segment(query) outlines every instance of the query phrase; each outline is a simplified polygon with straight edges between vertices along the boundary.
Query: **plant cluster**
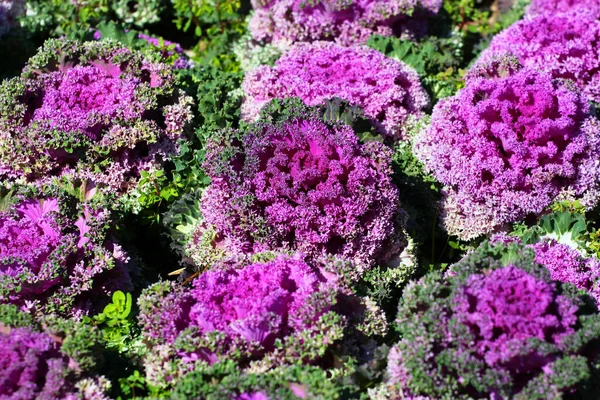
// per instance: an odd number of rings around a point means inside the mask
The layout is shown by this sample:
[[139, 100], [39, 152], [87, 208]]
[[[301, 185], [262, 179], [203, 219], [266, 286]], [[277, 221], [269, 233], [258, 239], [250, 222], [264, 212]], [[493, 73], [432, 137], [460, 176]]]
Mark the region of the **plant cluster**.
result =
[[138, 399], [329, 400], [569, 399], [597, 397], [600, 385], [600, 125], [598, 118], [598, 4], [591, 0], [354, 0], [348, 1], [242, 0], [0, 0], [0, 197], [0, 399]]
[[333, 342], [340, 338], [344, 325], [344, 318], [333, 311], [339, 289], [333, 282], [329, 282], [316, 270], [298, 257], [279, 257], [270, 262], [204, 272], [194, 282], [193, 289], [187, 290], [165, 283], [160, 283], [146, 290], [140, 299], [140, 319], [143, 335], [156, 348], [145, 360], [147, 374], [153, 385], [164, 386], [182, 378], [181, 374], [193, 370], [195, 365], [207, 366], [233, 359], [241, 366], [260, 364], [264, 367], [286, 364], [305, 363], [309, 364], [322, 358]]
[[367, 41], [370, 35], [375, 33], [390, 36], [397, 32], [409, 35], [422, 34], [424, 21], [427, 17], [437, 13], [441, 6], [441, 0], [402, 0], [398, 1], [378, 0], [361, 0], [345, 2], [306, 2], [295, 0], [283, 0], [263, 1], [253, 0], [254, 15], [249, 23], [249, 29], [256, 40], [270, 42], [280, 47], [284, 47], [290, 43], [323, 40], [335, 41], [343, 45], [359, 44]]
[[72, 321], [56, 319], [47, 319], [41, 324], [30, 320], [13, 305], [0, 305], [0, 349], [2, 369], [0, 373], [0, 394], [3, 398], [24, 399], [108, 399], [109, 382], [104, 376], [97, 374], [101, 361], [96, 357], [99, 341], [98, 330]]

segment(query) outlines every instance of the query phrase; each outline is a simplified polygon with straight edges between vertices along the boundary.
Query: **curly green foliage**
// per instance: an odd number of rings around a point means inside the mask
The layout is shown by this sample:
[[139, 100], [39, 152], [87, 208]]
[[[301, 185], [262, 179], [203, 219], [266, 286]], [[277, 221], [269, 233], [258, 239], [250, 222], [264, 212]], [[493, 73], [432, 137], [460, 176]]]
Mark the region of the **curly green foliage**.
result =
[[159, 22], [162, 20], [161, 16], [167, 6], [167, 0], [138, 0], [134, 2], [127, 0], [112, 0], [110, 3], [111, 10], [116, 16], [118, 20], [123, 21], [124, 24], [140, 27]]
[[171, 247], [180, 254], [184, 254], [184, 249], [190, 236], [196, 227], [201, 221], [200, 202], [202, 191], [201, 189], [189, 192], [184, 194], [178, 199], [170, 205], [168, 210], [162, 215], [162, 223], [167, 228], [169, 236], [171, 240]]
[[[384, 142], [383, 136], [379, 135], [369, 119], [364, 116], [364, 112], [361, 107], [349, 104], [347, 101], [337, 98], [325, 100], [323, 106], [308, 106], [302, 102], [301, 98], [292, 97], [281, 99], [273, 99], [261, 109], [258, 120], [263, 124], [283, 124], [287, 121], [304, 117], [308, 114], [315, 113], [321, 115], [324, 121], [333, 124], [339, 123], [350, 126], [363, 143], [371, 141]], [[253, 123], [244, 123], [244, 126], [252, 127]]]
[[230, 72], [211, 66], [201, 66], [190, 70], [183, 70], [178, 72], [179, 80], [188, 93], [196, 99], [198, 117], [197, 122], [197, 136], [202, 144], [219, 129], [226, 128], [234, 128], [238, 126], [240, 118], [240, 109], [242, 101], [242, 93], [239, 88], [243, 79], [243, 72]]
[[199, 219], [197, 200], [200, 191], [209, 184], [210, 180], [201, 168], [205, 156], [204, 145], [208, 139], [218, 134], [221, 129], [239, 127], [241, 96], [237, 92], [244, 74], [236, 72], [225, 72], [213, 67], [202, 67], [177, 71], [179, 83], [189, 95], [194, 97], [197, 105], [195, 123], [195, 137], [192, 143], [181, 143], [179, 154], [173, 158], [164, 175], [148, 175], [144, 182], [147, 188], [140, 199], [144, 204], [154, 204], [161, 214], [152, 214], [154, 222], [161, 219], [172, 237], [174, 249], [180, 249], [179, 245], [183, 243], [182, 226]]
[[322, 399], [334, 399], [347, 398], [351, 395], [357, 396], [356, 388], [332, 378], [329, 373], [317, 367], [295, 365], [291, 366], [279, 367], [260, 373], [242, 372], [233, 361], [223, 361], [203, 370], [190, 373], [177, 386], [171, 398], [177, 399], [201, 398], [206, 400], [215, 399], [233, 399], [242, 394], [253, 394], [259, 392], [271, 399], [294, 400], [299, 398]]
[[[96, 40], [100, 34], [100, 40], [113, 40], [119, 42], [132, 51], [138, 51], [144, 53], [147, 58], [162, 62], [178, 69], [190, 67], [189, 62], [182, 49], [178, 44], [163, 40], [163, 38], [147, 35], [137, 30], [129, 28], [122, 24], [111, 21], [106, 22], [102, 21], [82, 37], [77, 39], [86, 40]], [[147, 39], [152, 37], [152, 40]]]
[[29, 0], [27, 4], [27, 12], [21, 22], [25, 29], [31, 32], [37, 32], [56, 37], [65, 35], [69, 36], [83, 34], [102, 21], [119, 21], [130, 27], [135, 26], [140, 27], [160, 21], [161, 15], [165, 9], [165, 0], [143, 0], [134, 2], [126, 0], [77, 0], [73, 1], [55, 0]]
[[31, 314], [27, 313], [21, 312], [17, 306], [10, 304], [0, 304], [0, 324], [6, 326], [15, 328], [28, 327], [32, 327], [36, 326], [36, 322], [34, 318]]
[[96, 369], [101, 365], [102, 336], [99, 330], [82, 322], [77, 322], [73, 320], [66, 320], [55, 318], [49, 318], [43, 321], [43, 325], [45, 325], [45, 331], [62, 338], [62, 346], [61, 351], [76, 361], [83, 370]]
[[447, 37], [428, 36], [415, 41], [408, 40], [392, 37], [372, 36], [367, 44], [371, 47], [394, 59], [404, 62], [414, 68], [422, 78], [422, 82], [430, 94], [434, 105], [441, 98], [451, 96], [463, 86], [462, 77], [465, 65], [464, 43], [466, 36], [461, 32], [454, 31]]
[[417, 251], [416, 244], [410, 236], [408, 238], [408, 244], [396, 261], [397, 265], [383, 266], [378, 265], [371, 269], [365, 272], [364, 276], [359, 284], [357, 288], [357, 293], [371, 299], [382, 308], [388, 321], [392, 321], [395, 316], [398, 301], [406, 284], [416, 277], [421, 272], [417, 258]]
[[206, 66], [214, 66], [225, 71], [235, 71], [239, 70], [239, 64], [232, 51], [232, 46], [246, 31], [246, 22], [244, 16], [249, 11], [240, 0], [172, 0], [172, 5], [175, 18], [175, 23], [178, 29], [187, 32], [192, 29], [198, 42], [192, 49], [196, 55], [192, 59], [199, 64]]
[[[451, 268], [451, 273], [446, 275], [436, 271], [411, 284], [406, 289], [398, 308], [397, 329], [402, 339], [390, 353], [389, 374], [406, 395], [423, 396], [440, 399], [462, 399], [483, 398], [494, 392], [503, 398], [526, 399], [560, 398], [565, 391], [572, 393], [586, 391], [596, 368], [598, 346], [600, 342], [600, 317], [592, 303], [583, 298], [574, 286], [551, 281], [549, 272], [535, 262], [535, 251], [519, 244], [493, 245], [485, 243]], [[512, 307], [509, 299], [472, 298], [464, 296], [464, 290], [470, 286], [474, 277], [482, 278], [496, 272], [504, 273], [508, 270], [520, 272], [554, 291], [555, 302], [577, 308], [576, 314], [566, 308], [556, 312], [551, 304], [544, 312], [548, 319], [556, 313], [572, 316], [569, 323], [559, 317], [560, 324], [571, 325], [559, 340], [548, 339], [542, 340], [533, 336], [525, 341], [518, 336], [510, 340], [511, 335], [484, 336], [468, 326], [477, 325], [477, 321], [463, 314], [479, 303], [488, 301], [496, 305], [505, 302], [507, 308]], [[494, 361], [495, 353], [502, 359], [511, 358], [506, 363]], [[518, 360], [533, 360], [536, 356], [540, 359], [531, 365]], [[528, 302], [528, 297], [517, 298], [519, 294], [513, 293], [519, 302]], [[488, 352], [489, 346], [503, 345], [507, 345]], [[481, 348], [490, 358], [480, 356]], [[491, 285], [499, 285], [498, 281], [489, 281]]]

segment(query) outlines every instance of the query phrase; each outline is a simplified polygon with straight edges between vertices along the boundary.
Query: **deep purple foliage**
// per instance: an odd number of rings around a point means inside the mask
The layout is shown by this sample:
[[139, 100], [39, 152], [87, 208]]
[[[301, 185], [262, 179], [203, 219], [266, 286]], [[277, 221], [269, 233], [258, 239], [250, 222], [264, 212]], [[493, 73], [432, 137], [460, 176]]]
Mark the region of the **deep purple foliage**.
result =
[[121, 79], [117, 76], [121, 73], [118, 69], [113, 72], [104, 71], [98, 66], [76, 66], [65, 70], [47, 74], [44, 79], [45, 92], [39, 107], [32, 112], [31, 122], [46, 126], [49, 129], [56, 129], [68, 132], [74, 131], [86, 134], [90, 139], [97, 141], [102, 138], [98, 136], [113, 120], [119, 118], [127, 121], [136, 120], [145, 109], [144, 105], [134, 97], [137, 86], [141, 83], [139, 78], [130, 77]]
[[310, 44], [300, 44], [293, 47], [277, 61], [274, 67], [262, 66], [248, 73], [244, 79], [243, 86], [246, 98], [242, 108], [242, 115], [247, 120], [253, 120], [257, 118], [261, 108], [273, 98], [300, 97], [307, 105], [320, 105], [324, 100], [336, 97], [346, 100], [353, 105], [361, 106], [383, 135], [397, 139], [402, 137], [404, 124], [409, 116], [421, 117], [429, 102], [428, 96], [420, 83], [418, 74], [406, 64], [386, 57], [376, 50], [366, 47], [344, 47], [328, 42], [317, 42]]
[[[370, 263], [376, 260], [384, 261], [401, 251], [402, 243], [398, 227], [399, 209], [398, 189], [391, 182], [391, 154], [383, 144], [371, 142], [361, 146], [351, 127], [340, 124], [328, 124], [309, 112], [304, 112], [301, 116], [290, 118], [281, 123], [259, 122], [235, 141], [218, 141], [208, 145], [205, 169], [213, 181], [204, 193], [201, 208], [205, 223], [213, 226], [229, 251], [248, 253], [284, 249], [302, 252], [310, 256], [329, 254]], [[202, 225], [195, 235], [203, 235]]]
[[525, 66], [533, 69], [542, 70], [549, 73], [555, 78], [571, 79], [580, 87], [590, 100], [600, 102], [600, 48], [597, 44], [600, 40], [600, 25], [599, 14], [588, 9], [582, 8], [565, 13], [549, 13], [517, 22], [504, 31], [494, 37], [488, 49], [483, 52], [478, 63], [488, 63], [492, 58], [505, 54], [512, 54]]
[[409, 31], [422, 31], [423, 23], [422, 18], [437, 13], [442, 5], [442, 0], [369, 0], [308, 2], [303, 0], [253, 0], [254, 15], [249, 24], [250, 31], [255, 39], [267, 41], [283, 47], [288, 43], [321, 40], [332, 40], [344, 45], [348, 45], [366, 42], [370, 35], [377, 34], [389, 36], [395, 33]]
[[588, 104], [584, 96], [577, 91], [554, 80], [546, 74], [524, 68], [494, 76], [473, 76], [456, 96], [442, 101], [434, 108], [431, 125], [416, 139], [415, 154], [444, 186], [442, 223], [450, 233], [466, 240], [492, 232], [506, 224], [521, 220], [529, 214], [539, 214], [560, 195], [581, 198], [583, 204], [590, 207], [597, 203], [600, 172], [597, 160], [600, 155], [600, 125], [595, 118], [590, 117]]
[[73, 384], [66, 379], [69, 372], [69, 359], [60, 353], [60, 347], [55, 340], [48, 335], [43, 333], [33, 332], [27, 328], [19, 328], [13, 329], [7, 328], [0, 324], [0, 397], [4, 399], [40, 399], [77, 398], [73, 388]]
[[131, 285], [127, 268], [128, 258], [119, 246], [108, 239], [100, 226], [109, 221], [106, 211], [86, 209], [83, 214], [74, 218], [61, 212], [57, 199], [25, 199], [7, 210], [0, 212], [0, 296], [2, 303], [12, 303], [32, 312], [45, 314], [78, 315], [93, 311], [106, 300], [108, 294], [115, 290], [129, 290]]
[[0, 178], [9, 181], [26, 181], [40, 185], [51, 181], [57, 177], [93, 181], [106, 193], [119, 195], [131, 192], [136, 186], [142, 171], [154, 172], [179, 149], [177, 141], [185, 137], [186, 127], [192, 117], [190, 105], [192, 101], [175, 87], [175, 78], [169, 65], [152, 62], [139, 52], [133, 52], [110, 40], [81, 43], [62, 39], [47, 41], [37, 54], [31, 58], [20, 76], [3, 82], [0, 86], [0, 112], [3, 117], [0, 123]]

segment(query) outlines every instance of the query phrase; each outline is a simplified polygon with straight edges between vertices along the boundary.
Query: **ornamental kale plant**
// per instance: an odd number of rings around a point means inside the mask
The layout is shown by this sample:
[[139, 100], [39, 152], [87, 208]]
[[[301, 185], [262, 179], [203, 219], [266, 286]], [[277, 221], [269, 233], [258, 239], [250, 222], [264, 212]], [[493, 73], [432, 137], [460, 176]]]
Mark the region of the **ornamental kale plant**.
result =
[[415, 153], [429, 171], [444, 185], [441, 216], [444, 229], [466, 241], [501, 229], [504, 225], [522, 220], [530, 214], [539, 215], [559, 196], [581, 199], [582, 204], [591, 209], [597, 202], [600, 171], [597, 161], [600, 149], [600, 126], [597, 119], [591, 117], [588, 103], [583, 95], [574, 88], [552, 79], [549, 75], [522, 67], [509, 59], [501, 59], [483, 68], [472, 71], [465, 87], [456, 96], [440, 101], [433, 112], [431, 125], [416, 138]]
[[595, 356], [600, 337], [600, 318], [594, 308], [588, 307], [571, 285], [553, 282], [548, 271], [536, 263], [533, 251], [517, 244], [493, 246], [486, 243], [455, 265], [446, 276], [436, 271], [407, 287], [400, 302], [396, 324], [402, 339], [392, 348], [389, 357], [388, 372], [391, 391], [404, 398], [451, 398], [455, 399], [490, 398], [539, 399], [559, 398], [588, 383], [594, 370]]
[[48, 40], [44, 46], [28, 63], [20, 77], [4, 81], [0, 88], [0, 179], [15, 182], [30, 182], [38, 185], [60, 177], [87, 179], [93, 181], [105, 192], [120, 195], [130, 192], [136, 187], [141, 171], [154, 171], [160, 169], [163, 163], [178, 152], [178, 140], [185, 138], [186, 128], [192, 117], [190, 106], [193, 100], [175, 87], [175, 78], [167, 64], [151, 61], [139, 53], [133, 52], [112, 41], [88, 42], [82, 43], [66, 40]]
[[295, 0], [280, 0], [266, 1], [252, 0], [254, 14], [249, 24], [249, 29], [256, 40], [275, 44], [280, 47], [286, 47], [289, 43], [322, 40], [335, 41], [345, 46], [360, 43], [365, 43], [371, 35], [376, 33], [387, 36], [399, 33], [410, 34], [422, 34], [426, 18], [437, 13], [443, 1], [437, 0], [401, 0], [397, 1], [375, 0], [363, 0], [347, 2], [307, 2]]
[[519, 21], [501, 33], [494, 37], [488, 49], [482, 53], [478, 63], [487, 63], [496, 56], [503, 54], [510, 54], [516, 57], [524, 66], [545, 71], [551, 74], [553, 78], [568, 79], [573, 80], [592, 101], [600, 102], [600, 51], [596, 43], [600, 40], [600, 22], [597, 18], [597, 13], [591, 10], [579, 8], [566, 13], [553, 13], [545, 14]]
[[31, 399], [35, 398], [46, 399], [54, 398], [71, 399], [93, 399], [104, 398], [108, 383], [104, 378], [97, 381], [89, 378], [80, 380], [76, 379], [76, 370], [71, 366], [70, 359], [62, 353], [56, 339], [44, 333], [34, 332], [27, 328], [12, 328], [3, 327], [0, 331], [0, 347], [2, 355], [0, 378], [0, 395], [5, 398]]
[[331, 98], [339, 98], [347, 101], [351, 104], [361, 106], [382, 135], [395, 139], [403, 138], [405, 121], [411, 116], [419, 118], [424, 115], [423, 111], [429, 104], [429, 97], [421, 86], [417, 72], [402, 62], [389, 59], [377, 51], [366, 47], [343, 47], [334, 43], [318, 42], [310, 44], [300, 44], [293, 47], [272, 66], [262, 66], [246, 74], [242, 87], [246, 96], [242, 109], [242, 118], [251, 121], [258, 117], [260, 109], [273, 98], [300, 97], [307, 105], [318, 105]]
[[333, 311], [339, 289], [334, 282], [328, 281], [316, 270], [298, 257], [279, 257], [270, 262], [252, 264], [238, 269], [230, 268], [204, 272], [195, 281], [191, 290], [165, 282], [156, 284], [146, 290], [139, 299], [141, 332], [151, 347], [151, 353], [145, 358], [146, 379], [155, 386], [164, 386], [173, 384], [195, 368], [205, 368], [220, 361], [233, 360], [245, 368], [254, 365], [269, 368], [285, 364], [310, 363], [321, 359], [333, 342], [341, 337], [345, 319]]
[[330, 254], [367, 263], [378, 261], [384, 262], [400, 252], [404, 245], [397, 188], [391, 182], [391, 151], [379, 142], [359, 143], [357, 136], [350, 126], [337, 122], [325, 122], [317, 109], [304, 106], [297, 99], [275, 103], [265, 110], [261, 119], [245, 128], [222, 135], [209, 142], [204, 167], [212, 182], [203, 195], [201, 210], [204, 220], [193, 235], [192, 243], [202, 243], [205, 234], [212, 234], [219, 247], [231, 252], [243, 254], [285, 250], [302, 252], [310, 256]]
[[42, 197], [24, 198], [17, 196], [7, 208], [0, 213], [0, 304], [14, 304], [36, 315], [56, 314], [66, 316], [80, 316], [95, 312], [107, 302], [109, 294], [117, 289], [131, 290], [128, 266], [129, 259], [121, 247], [110, 236], [106, 226], [110, 223], [110, 215], [106, 210], [83, 204], [83, 209], [74, 207], [67, 197]]
[[45, 328], [41, 329], [41, 325], [33, 322], [13, 324], [18, 321], [25, 321], [24, 316], [13, 306], [0, 305], [0, 397], [8, 399], [107, 399], [106, 393], [111, 384], [102, 376], [98, 376], [95, 372], [98, 365], [97, 352], [98, 332], [94, 329], [73, 322], [49, 319], [44, 321]]

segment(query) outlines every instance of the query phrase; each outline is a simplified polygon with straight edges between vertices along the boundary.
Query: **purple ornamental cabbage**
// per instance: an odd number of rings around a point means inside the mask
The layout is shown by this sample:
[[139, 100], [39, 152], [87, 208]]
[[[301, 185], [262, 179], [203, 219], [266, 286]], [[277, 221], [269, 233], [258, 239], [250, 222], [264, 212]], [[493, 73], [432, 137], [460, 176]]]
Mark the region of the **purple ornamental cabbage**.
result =
[[0, 0], [0, 38], [5, 34], [13, 27], [17, 24], [17, 18], [25, 13], [25, 0]]
[[569, 79], [574, 81], [592, 101], [600, 102], [600, 48], [597, 44], [600, 40], [600, 22], [597, 13], [587, 9], [576, 9], [567, 13], [550, 13], [517, 22], [504, 31], [494, 37], [488, 49], [483, 52], [477, 64], [486, 64], [492, 59], [500, 55], [511, 54], [517, 58], [521, 64], [532, 69], [541, 70], [551, 74], [553, 78]]
[[[204, 223], [212, 225], [224, 248], [231, 252], [248, 254], [285, 249], [293, 252], [298, 251], [313, 257], [329, 254], [370, 264], [374, 261], [386, 261], [401, 251], [404, 244], [399, 226], [400, 222], [399, 195], [391, 180], [391, 154], [384, 145], [374, 142], [360, 144], [352, 128], [346, 125], [326, 123], [309, 109], [304, 107], [296, 116], [286, 117], [280, 122], [257, 122], [245, 131], [237, 131], [238, 140], [216, 140], [207, 145], [207, 156], [204, 166], [213, 183], [204, 192], [201, 207]], [[204, 235], [205, 231], [203, 223], [193, 235]]]
[[566, 12], [578, 8], [586, 8], [591, 11], [600, 9], [600, 1], [596, 0], [533, 0], [527, 11], [528, 15], [546, 14], [550, 15], [562, 12]]
[[288, 43], [322, 40], [335, 41], [343, 45], [362, 44], [373, 34], [389, 36], [407, 31], [422, 31], [424, 23], [423, 18], [437, 13], [442, 5], [442, 0], [359, 0], [342, 2], [326, 1], [305, 2], [304, 0], [252, 0], [254, 14], [248, 26], [254, 39], [269, 42], [281, 47], [286, 47]]
[[134, 53], [110, 40], [81, 43], [65, 40], [48, 40], [36, 56], [31, 58], [20, 77], [5, 81], [0, 86], [0, 113], [3, 117], [0, 123], [0, 179], [41, 184], [59, 177], [89, 179], [109, 193], [123, 194], [136, 187], [141, 171], [153, 171], [161, 168], [162, 163], [178, 152], [178, 140], [184, 138], [185, 128], [192, 116], [190, 107], [191, 99], [175, 88], [175, 78], [167, 64], [149, 62], [141, 53]]
[[4, 304], [15, 304], [26, 310], [39, 314], [55, 313], [67, 316], [77, 316], [97, 311], [115, 290], [132, 290], [127, 266], [129, 260], [119, 245], [107, 238], [102, 227], [109, 222], [106, 211], [85, 209], [83, 214], [75, 218], [62, 211], [58, 201], [52, 198], [23, 200], [6, 211], [0, 211], [0, 302]]
[[[582, 300], [569, 285], [562, 287], [551, 279], [547, 271], [535, 263], [532, 252], [519, 245], [497, 248], [485, 244], [450, 269], [454, 273], [444, 276], [437, 272], [409, 285], [404, 291], [396, 321], [402, 338], [391, 350], [388, 361], [389, 382], [404, 396], [396, 398], [482, 398], [513, 399], [562, 398], [561, 393], [570, 392], [588, 379], [594, 350], [587, 346], [600, 337], [598, 329], [599, 317], [594, 310], [587, 309]], [[519, 253], [515, 263], [501, 261], [508, 254]]]
[[[307, 363], [321, 357], [333, 341], [337, 340], [341, 332], [343, 319], [332, 311], [339, 290], [335, 283], [328, 280], [299, 257], [281, 257], [269, 262], [253, 264], [238, 269], [232, 268], [204, 272], [194, 282], [192, 290], [188, 290], [175, 284], [162, 283], [146, 289], [139, 300], [140, 312], [139, 320], [146, 340], [153, 345], [153, 352], [146, 360], [146, 370], [150, 380], [157, 383], [180, 378], [193, 369], [194, 365], [209, 365], [223, 359], [234, 359], [243, 367], [253, 360], [260, 360], [277, 365], [304, 357]], [[316, 341], [307, 340], [314, 337]]]
[[300, 44], [295, 46], [276, 62], [275, 66], [262, 66], [248, 73], [244, 79], [243, 86], [246, 98], [242, 106], [242, 117], [247, 120], [255, 120], [258, 116], [260, 109], [273, 98], [299, 97], [308, 105], [320, 105], [325, 100], [337, 97], [346, 100], [353, 105], [361, 106], [377, 128], [385, 136], [397, 139], [403, 136], [403, 126], [409, 116], [421, 117], [429, 102], [429, 97], [421, 85], [417, 72], [404, 63], [388, 58], [376, 50], [366, 47], [343, 47], [329, 42], [318, 42], [310, 44]]
[[441, 101], [434, 109], [431, 125], [416, 138], [415, 154], [443, 185], [442, 222], [448, 232], [466, 240], [498, 230], [507, 224], [522, 220], [529, 214], [539, 214], [559, 196], [580, 198], [584, 206], [591, 207], [597, 203], [600, 172], [597, 160], [600, 156], [600, 126], [597, 120], [590, 116], [588, 103], [582, 94], [544, 74], [514, 65], [512, 73], [508, 70], [496, 76], [473, 76], [456, 96]]

